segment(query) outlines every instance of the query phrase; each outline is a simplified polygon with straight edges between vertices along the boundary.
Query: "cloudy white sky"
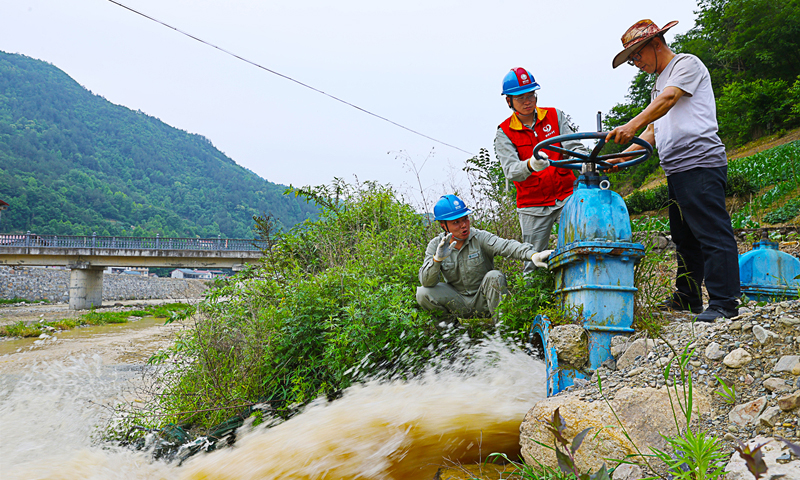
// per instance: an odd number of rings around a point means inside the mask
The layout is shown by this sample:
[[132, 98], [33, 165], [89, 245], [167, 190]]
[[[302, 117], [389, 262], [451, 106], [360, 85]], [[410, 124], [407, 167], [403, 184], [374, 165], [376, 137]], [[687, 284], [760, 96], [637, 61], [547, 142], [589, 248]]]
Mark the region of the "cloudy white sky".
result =
[[[596, 130], [596, 111], [606, 111], [623, 99], [635, 70], [630, 66], [611, 69], [611, 59], [621, 48], [620, 36], [635, 20], [650, 18], [659, 25], [678, 19], [667, 40], [692, 28], [697, 7], [693, 0], [674, 0], [670, 2], [564, 0], [551, 2], [536, 1], [410, 0], [399, 2], [356, 0], [322, 1], [246, 0], [118, 0], [124, 4], [250, 60], [473, 154], [492, 145], [497, 125], [511, 113], [500, 94], [502, 76], [513, 66], [528, 67], [541, 85], [539, 105], [564, 109], [584, 131]], [[0, 7], [0, 50], [45, 60], [62, 69], [83, 86], [113, 102], [155, 116], [169, 124], [206, 137], [238, 163], [275, 183], [301, 185], [325, 184], [335, 177], [391, 183], [400, 189], [418, 190], [417, 181], [404, 158], [411, 158], [421, 171], [423, 187], [434, 194], [463, 179], [460, 171], [467, 154], [413, 134], [215, 50], [104, 0], [5, 0]]]

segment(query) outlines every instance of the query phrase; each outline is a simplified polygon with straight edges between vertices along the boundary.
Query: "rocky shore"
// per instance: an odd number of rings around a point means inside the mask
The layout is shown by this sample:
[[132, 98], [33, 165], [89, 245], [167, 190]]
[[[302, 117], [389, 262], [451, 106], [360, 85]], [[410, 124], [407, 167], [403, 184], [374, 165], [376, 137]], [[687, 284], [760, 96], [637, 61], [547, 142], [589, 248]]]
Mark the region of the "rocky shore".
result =
[[[672, 406], [682, 429], [680, 406], [687, 381], [682, 381], [678, 361], [684, 357], [686, 375], [691, 375], [693, 404], [692, 429], [720, 438], [726, 457], [726, 480], [753, 479], [733, 447], [740, 442], [770, 443], [764, 450], [770, 473], [763, 478], [800, 479], [800, 462], [778, 438], [800, 444], [800, 301], [793, 300], [764, 305], [751, 302], [740, 309], [740, 316], [710, 324], [693, 322], [693, 315], [677, 313], [663, 314], [668, 323], [657, 338], [646, 338], [641, 334], [632, 338], [616, 337], [612, 342], [614, 359], [596, 371], [590, 381], [583, 381], [536, 405], [528, 414], [521, 427], [522, 454], [529, 463], [535, 464], [534, 459], [556, 466], [554, 455], [535, 441], [550, 445], [554, 442], [541, 425], [558, 406], [568, 426], [567, 435], [574, 435], [590, 426], [598, 430], [589, 434], [578, 452], [578, 464], [585, 469], [595, 469], [611, 458], [621, 459], [638, 453], [619, 427], [617, 417], [623, 422], [626, 431], [642, 453], [650, 453], [650, 447], [666, 449], [668, 444], [661, 435], [678, 434]], [[621, 468], [614, 479], [634, 480], [652, 473], [640, 458], [629, 457], [640, 465]], [[670, 364], [670, 374], [665, 379], [665, 368]]]

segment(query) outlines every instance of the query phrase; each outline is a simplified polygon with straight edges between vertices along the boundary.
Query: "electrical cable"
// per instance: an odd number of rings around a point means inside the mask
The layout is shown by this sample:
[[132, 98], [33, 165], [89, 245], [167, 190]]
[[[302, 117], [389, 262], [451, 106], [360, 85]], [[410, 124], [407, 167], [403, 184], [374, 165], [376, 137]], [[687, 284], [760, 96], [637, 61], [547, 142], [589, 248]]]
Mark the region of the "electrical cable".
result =
[[218, 50], [237, 59], [285, 79], [300, 85], [367, 114], [387, 122], [410, 132], [451, 148], [458, 150], [469, 155], [475, 156], [474, 154], [458, 147], [447, 143], [417, 131], [377, 114], [302, 82], [291, 77], [268, 68], [227, 50], [188, 33], [119, 2], [115, 0], [107, 0], [111, 3], [175, 31], [203, 44]]

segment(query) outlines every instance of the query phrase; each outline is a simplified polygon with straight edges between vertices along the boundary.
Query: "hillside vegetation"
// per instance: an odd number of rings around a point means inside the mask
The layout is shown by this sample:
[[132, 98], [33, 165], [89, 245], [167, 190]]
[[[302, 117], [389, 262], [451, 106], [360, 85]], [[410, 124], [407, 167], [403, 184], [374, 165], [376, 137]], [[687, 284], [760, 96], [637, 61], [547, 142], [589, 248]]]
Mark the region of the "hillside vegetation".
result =
[[[796, 140], [761, 150], [747, 149], [750, 155], [731, 159], [729, 163], [726, 196], [732, 197], [729, 205], [732, 212], [731, 219], [734, 228], [756, 228], [793, 222], [800, 213], [800, 146], [800, 140]], [[657, 171], [648, 178], [654, 179], [624, 198], [629, 211], [633, 215], [664, 209], [668, 203], [668, 194], [666, 182], [662, 171]], [[797, 135], [787, 135], [789, 139]]]
[[289, 227], [315, 215], [316, 209], [293, 196], [283, 196], [285, 187], [271, 183], [237, 164], [218, 150], [204, 137], [174, 128], [151, 116], [114, 104], [88, 91], [55, 66], [25, 56], [0, 52], [0, 198], [11, 205], [0, 220], [0, 233], [32, 231], [44, 234], [81, 235], [96, 232], [100, 235], [141, 235], [253, 237], [253, 216], [269, 213], [283, 226]]
[[[781, 136], [787, 131], [800, 125], [800, 0], [777, 2], [770, 0], [699, 0], [698, 5], [698, 16], [694, 27], [683, 35], [677, 35], [670, 47], [677, 53], [689, 53], [698, 56], [709, 70], [716, 97], [720, 136], [728, 149], [732, 150], [760, 137], [775, 134]], [[644, 109], [650, 103], [650, 92], [656, 77], [639, 71], [632, 80], [626, 100], [618, 104], [608, 112], [604, 121], [607, 131], [626, 123]], [[612, 178], [624, 193], [642, 185], [651, 173], [659, 167], [656, 154], [652, 159]], [[613, 144], [608, 150], [622, 149]]]

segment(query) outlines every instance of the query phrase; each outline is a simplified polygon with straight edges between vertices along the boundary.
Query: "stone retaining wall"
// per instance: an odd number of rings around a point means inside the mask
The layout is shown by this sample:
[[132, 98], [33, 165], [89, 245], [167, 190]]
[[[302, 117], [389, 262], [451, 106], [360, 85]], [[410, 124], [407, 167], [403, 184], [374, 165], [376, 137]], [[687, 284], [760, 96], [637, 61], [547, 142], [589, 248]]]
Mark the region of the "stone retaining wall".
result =
[[[54, 303], [70, 301], [68, 290], [70, 270], [38, 267], [8, 267], [0, 266], [0, 299], [22, 298], [28, 301], [45, 300]], [[122, 274], [103, 274], [103, 300], [162, 299], [185, 298], [201, 298], [204, 294], [208, 283], [202, 280], [147, 277]]]

